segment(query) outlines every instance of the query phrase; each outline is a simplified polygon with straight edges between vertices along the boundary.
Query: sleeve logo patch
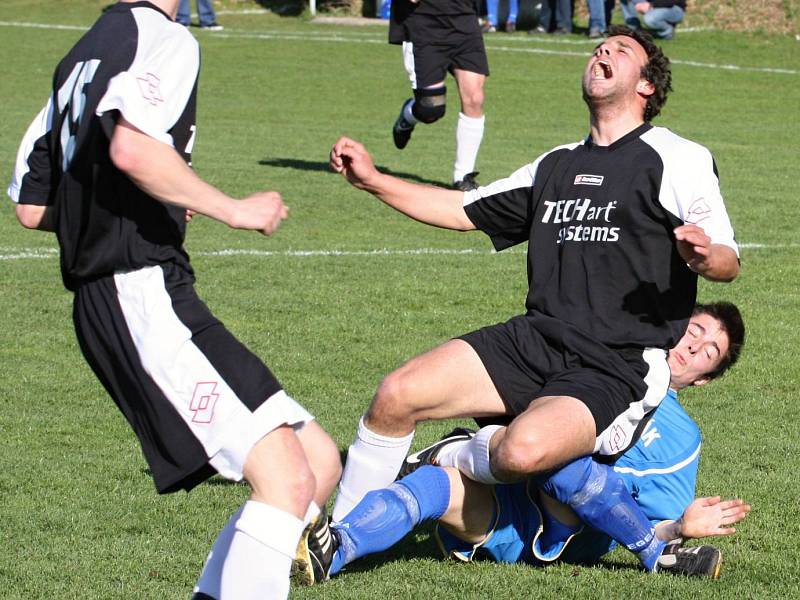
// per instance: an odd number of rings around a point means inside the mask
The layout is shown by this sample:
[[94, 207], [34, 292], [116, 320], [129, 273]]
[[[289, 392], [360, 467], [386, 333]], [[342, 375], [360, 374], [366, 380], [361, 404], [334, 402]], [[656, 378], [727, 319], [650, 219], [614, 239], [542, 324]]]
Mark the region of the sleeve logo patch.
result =
[[692, 203], [689, 208], [686, 222], [694, 224], [698, 223], [710, 217], [712, 212], [711, 208], [705, 200], [701, 198]]
[[147, 73], [144, 77], [137, 77], [137, 82], [143, 98], [149, 103], [154, 106], [158, 106], [159, 103], [163, 103], [164, 101], [160, 91], [160, 79], [155, 75], [151, 73]]
[[605, 177], [600, 175], [583, 174], [575, 175], [574, 185], [586, 185], [601, 186]]

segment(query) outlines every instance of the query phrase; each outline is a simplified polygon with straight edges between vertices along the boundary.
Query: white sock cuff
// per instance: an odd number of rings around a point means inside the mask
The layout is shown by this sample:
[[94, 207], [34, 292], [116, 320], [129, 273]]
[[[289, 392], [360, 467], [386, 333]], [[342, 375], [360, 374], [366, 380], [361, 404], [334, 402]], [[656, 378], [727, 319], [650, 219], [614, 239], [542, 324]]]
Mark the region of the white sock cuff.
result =
[[410, 446], [414, 436], [415, 432], [413, 431], [407, 435], [399, 438], [395, 437], [390, 437], [379, 434], [372, 431], [365, 425], [363, 415], [359, 422], [357, 433], [357, 439], [369, 445], [390, 448], [395, 448], [405, 446]]
[[485, 122], [485, 115], [478, 117], [470, 117], [463, 113], [459, 111], [458, 117], [459, 121], [459, 125], [463, 125], [469, 128], [478, 129], [483, 129]]
[[236, 529], [262, 544], [273, 549], [282, 554], [293, 558], [295, 556], [297, 544], [304, 527], [303, 521], [291, 514], [270, 505], [250, 500], [244, 504], [240, 517], [236, 523]]
[[478, 431], [473, 439], [475, 446], [475, 450], [474, 457], [475, 461], [474, 465], [476, 480], [482, 483], [491, 484], [498, 484], [503, 483], [495, 477], [491, 469], [489, 447], [490, 441], [495, 432], [504, 426], [499, 425], [489, 425], [482, 428]]
[[303, 522], [304, 526], [306, 526], [314, 520], [321, 512], [320, 507], [312, 500], [308, 508], [304, 517]]

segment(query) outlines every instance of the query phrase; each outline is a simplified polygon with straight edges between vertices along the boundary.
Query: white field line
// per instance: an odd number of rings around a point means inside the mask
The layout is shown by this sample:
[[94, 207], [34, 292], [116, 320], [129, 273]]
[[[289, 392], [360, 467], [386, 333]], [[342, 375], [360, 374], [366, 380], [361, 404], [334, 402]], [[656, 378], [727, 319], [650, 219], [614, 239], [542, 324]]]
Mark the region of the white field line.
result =
[[[525, 254], [525, 249], [513, 249], [498, 253], [492, 250], [474, 249], [446, 249], [426, 248], [404, 249], [338, 250], [284, 250], [276, 251], [252, 249], [235, 249], [231, 248], [213, 251], [190, 251], [192, 257], [225, 257], [246, 256], [270, 258], [275, 257], [301, 258], [310, 257], [371, 257], [394, 256], [461, 256], [465, 255], [480, 256]], [[32, 259], [58, 259], [59, 250], [54, 247], [24, 248], [6, 247], [0, 247], [0, 261], [6, 261]], [[756, 250], [765, 249], [781, 249], [800, 248], [800, 243], [776, 244], [742, 243], [740, 249]]]
[[[386, 44], [385, 37], [366, 37], [359, 32], [329, 35], [313, 33], [299, 33], [269, 32], [259, 33], [239, 32], [229, 29], [222, 32], [202, 32], [202, 35], [211, 35], [223, 38], [244, 38], [270, 40], [286, 40], [319, 42], [344, 43]], [[732, 64], [721, 64], [677, 59], [670, 61], [674, 64], [716, 70], [724, 70], [742, 72], [754, 72], [796, 75], [800, 75], [800, 70], [769, 67], [751, 67]], [[495, 45], [490, 41], [486, 47], [491, 51], [582, 57], [588, 56], [588, 50], [583, 52], [532, 47], [516, 47]], [[73, 30], [84, 31], [87, 27], [81, 26], [5, 21], [0, 21], [0, 26], [63, 30]], [[587, 45], [589, 40], [579, 40], [551, 41], [547, 39], [523, 38], [519, 37], [506, 39], [506, 43], [518, 40], [526, 44], [535, 43], [556, 44], [562, 45], [565, 43]]]

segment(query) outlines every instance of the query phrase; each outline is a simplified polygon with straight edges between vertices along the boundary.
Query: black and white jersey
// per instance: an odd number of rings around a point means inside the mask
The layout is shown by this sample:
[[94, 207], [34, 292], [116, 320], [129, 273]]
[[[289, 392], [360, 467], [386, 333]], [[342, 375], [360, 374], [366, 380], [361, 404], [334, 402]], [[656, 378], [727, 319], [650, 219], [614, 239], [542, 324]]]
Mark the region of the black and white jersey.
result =
[[489, 234], [497, 251], [528, 240], [528, 281], [527, 310], [567, 323], [610, 347], [672, 347], [683, 335], [696, 299], [697, 276], [678, 255], [673, 229], [686, 222], [702, 227], [714, 244], [724, 244], [739, 252], [720, 191], [716, 167], [709, 150], [662, 128], [644, 124], [606, 148], [597, 146], [590, 139], [554, 149], [504, 179], [465, 194], [465, 211], [477, 228]]
[[27, 131], [20, 148], [9, 194], [16, 203], [54, 206], [64, 284], [74, 290], [82, 281], [171, 261], [189, 268], [188, 257], [182, 248], [185, 231], [185, 210], [161, 203], [145, 194], [111, 163], [108, 143], [120, 115], [146, 134], [175, 148], [188, 163], [194, 138], [196, 89], [199, 69], [199, 45], [190, 33], [149, 2], [118, 3], [105, 13], [60, 62], [54, 74], [52, 96]]

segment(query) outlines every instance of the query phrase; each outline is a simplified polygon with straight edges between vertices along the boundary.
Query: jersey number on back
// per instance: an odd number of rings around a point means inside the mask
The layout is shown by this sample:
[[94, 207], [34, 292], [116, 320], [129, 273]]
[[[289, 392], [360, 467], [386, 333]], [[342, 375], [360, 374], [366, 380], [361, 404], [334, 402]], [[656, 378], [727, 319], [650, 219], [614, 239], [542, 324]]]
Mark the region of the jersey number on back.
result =
[[97, 58], [88, 61], [76, 63], [70, 75], [58, 91], [57, 98], [57, 107], [59, 114], [64, 115], [68, 109], [69, 113], [65, 117], [61, 128], [60, 137], [62, 156], [62, 171], [67, 171], [75, 150], [75, 139], [86, 102], [85, 87], [92, 81], [100, 62]]

